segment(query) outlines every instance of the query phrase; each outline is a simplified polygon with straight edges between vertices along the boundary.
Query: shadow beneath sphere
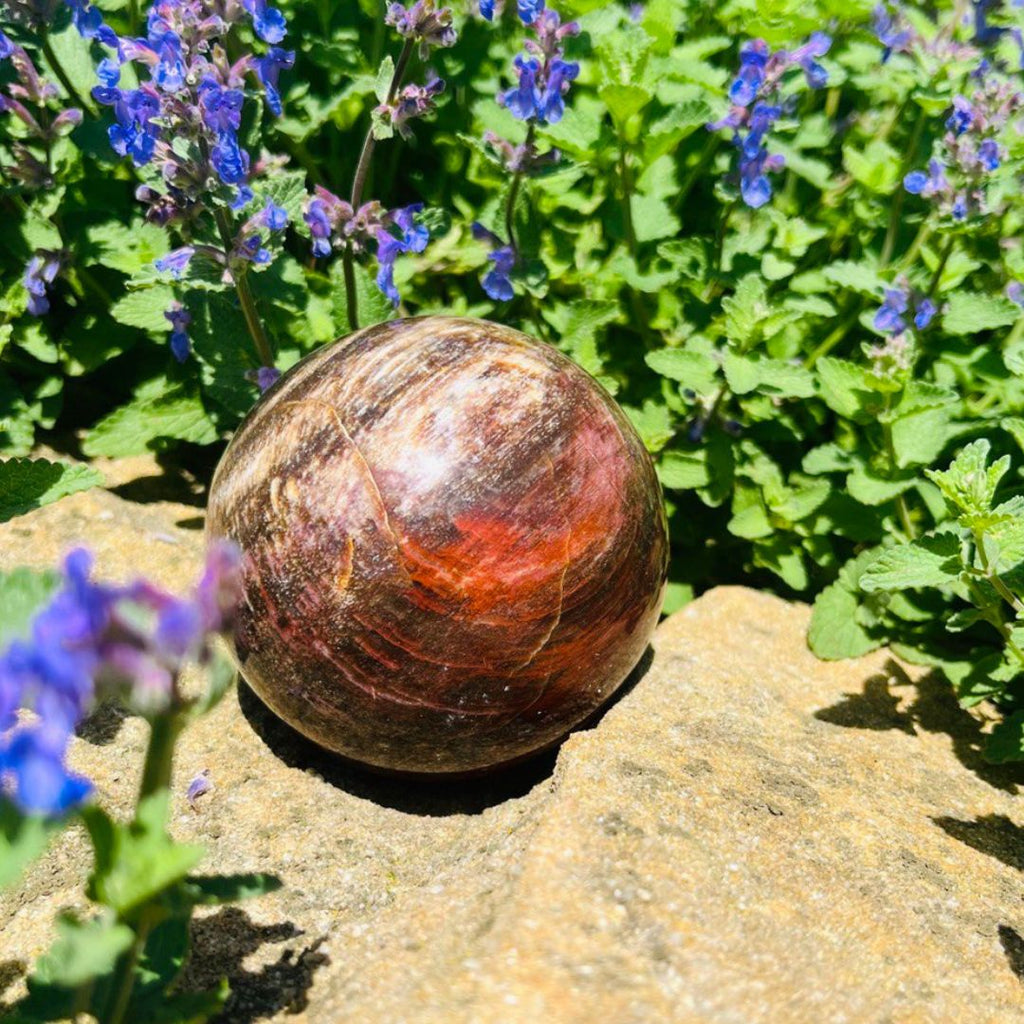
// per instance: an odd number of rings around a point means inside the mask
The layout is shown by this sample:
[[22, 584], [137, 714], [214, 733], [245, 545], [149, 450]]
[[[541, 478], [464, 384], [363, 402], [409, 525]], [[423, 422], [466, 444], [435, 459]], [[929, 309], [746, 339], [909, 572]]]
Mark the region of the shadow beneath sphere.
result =
[[[273, 753], [287, 766], [315, 773], [329, 784], [350, 794], [404, 813], [427, 817], [479, 814], [490, 807], [524, 796], [551, 778], [564, 737], [552, 746], [521, 759], [485, 772], [468, 775], [420, 775], [388, 773], [352, 762], [317, 745], [277, 717], [239, 676], [236, 694], [240, 710], [254, 731]], [[605, 715], [633, 689], [646, 674], [653, 661], [653, 650], [649, 645], [637, 665], [612, 697], [572, 732], [588, 731], [597, 727]]]
[[192, 948], [188, 965], [178, 987], [185, 991], [201, 992], [215, 988], [222, 977], [228, 977], [231, 993], [224, 1010], [214, 1020], [223, 1024], [248, 1024], [271, 1017], [281, 1012], [296, 1015], [306, 1008], [315, 971], [329, 962], [329, 957], [318, 950], [324, 941], [323, 937], [310, 942], [297, 952], [291, 948], [286, 949], [275, 962], [254, 970], [246, 970], [244, 960], [266, 944], [283, 942], [305, 934], [291, 922], [263, 926], [254, 922], [238, 907], [226, 907], [213, 915], [193, 921], [191, 930]]

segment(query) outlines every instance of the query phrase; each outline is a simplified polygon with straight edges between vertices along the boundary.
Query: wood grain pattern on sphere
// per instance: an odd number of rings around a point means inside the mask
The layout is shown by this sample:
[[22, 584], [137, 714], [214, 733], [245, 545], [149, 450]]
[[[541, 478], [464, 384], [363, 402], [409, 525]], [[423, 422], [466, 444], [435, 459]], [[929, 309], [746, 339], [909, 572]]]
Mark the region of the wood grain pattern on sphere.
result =
[[506, 762], [554, 743], [603, 703], [640, 659], [657, 619], [666, 575], [667, 541], [660, 492], [649, 456], [622, 411], [588, 375], [557, 351], [510, 329], [480, 320], [433, 317], [394, 321], [361, 331], [307, 357], [262, 398], [232, 440], [215, 475], [209, 502], [208, 534], [233, 539], [246, 554], [245, 600], [234, 641], [243, 676], [276, 714], [315, 742], [350, 758], [382, 768], [416, 772], [467, 772]]

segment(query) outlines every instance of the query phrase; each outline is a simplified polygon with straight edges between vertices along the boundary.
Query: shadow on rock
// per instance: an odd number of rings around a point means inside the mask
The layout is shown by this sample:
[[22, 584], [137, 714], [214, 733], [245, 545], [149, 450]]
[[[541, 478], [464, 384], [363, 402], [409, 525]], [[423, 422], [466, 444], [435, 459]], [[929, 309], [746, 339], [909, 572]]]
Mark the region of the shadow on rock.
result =
[[126, 500], [140, 504], [170, 502], [205, 509], [207, 494], [207, 481], [211, 480], [214, 464], [212, 454], [200, 448], [189, 450], [191, 446], [184, 446], [173, 453], [162, 453], [156, 458], [162, 472], [128, 481], [110, 489], [112, 493]]
[[1024, 982], [1024, 939], [1014, 928], [1001, 924], [998, 928], [999, 938], [1010, 968], [1015, 975], [1020, 981]]
[[[26, 974], [28, 966], [24, 960], [8, 960], [0, 962], [0, 998], [13, 983]], [[10, 1008], [0, 999], [0, 1011]]]
[[116, 739], [122, 724], [131, 713], [119, 705], [112, 703], [102, 704], [80, 724], [76, 730], [76, 735], [92, 745], [103, 746], [109, 745]]
[[[372, 770], [347, 760], [313, 743], [274, 715], [240, 677], [237, 690], [239, 708], [255, 732], [278, 758], [288, 766], [314, 772], [329, 784], [356, 796], [405, 813], [431, 817], [476, 814], [507, 800], [522, 797], [552, 776], [561, 743], [516, 762], [489, 772], [466, 776], [424, 776], [389, 774]], [[613, 697], [600, 709], [578, 727], [576, 731], [595, 729], [604, 716], [635, 687], [649, 669], [653, 659], [653, 651], [649, 646], [640, 661]]]
[[[983, 750], [986, 738], [980, 721], [959, 704], [948, 681], [938, 671], [928, 674], [915, 684], [895, 661], [888, 661], [882, 674], [876, 673], [866, 680], [861, 694], [846, 694], [841, 702], [815, 712], [815, 718], [842, 727], [878, 730], [883, 729], [898, 729], [913, 735], [918, 731], [945, 734], [950, 738], [954, 755], [968, 769], [989, 785], [1012, 794], [1024, 785], [1024, 765], [994, 765], [985, 760]], [[894, 686], [914, 688], [914, 700], [903, 711], [899, 710], [900, 695], [891, 693]]]
[[981, 852], [996, 858], [1012, 868], [1024, 871], [1024, 829], [1004, 815], [992, 814], [979, 817], [972, 821], [943, 816], [931, 818], [935, 824], [952, 837]]
[[231, 994], [224, 1010], [216, 1019], [223, 1024], [246, 1024], [271, 1017], [279, 1012], [297, 1013], [306, 1008], [315, 970], [329, 962], [328, 956], [318, 950], [325, 938], [316, 939], [297, 952], [289, 947], [275, 962], [251, 971], [243, 966], [245, 959], [266, 944], [281, 942], [301, 936], [302, 932], [289, 922], [272, 925], [260, 925], [253, 922], [245, 912], [235, 907], [226, 907], [214, 915], [193, 921], [191, 957], [180, 986], [184, 991], [203, 991], [215, 988], [221, 977], [228, 976]]

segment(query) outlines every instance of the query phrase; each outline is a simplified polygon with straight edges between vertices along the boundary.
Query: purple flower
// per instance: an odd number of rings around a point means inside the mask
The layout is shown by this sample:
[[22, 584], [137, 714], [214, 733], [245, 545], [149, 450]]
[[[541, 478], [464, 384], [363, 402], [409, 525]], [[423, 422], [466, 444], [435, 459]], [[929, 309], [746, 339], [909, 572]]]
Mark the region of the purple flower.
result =
[[64, 0], [72, 12], [72, 23], [79, 35], [86, 39], [96, 39], [108, 46], [116, 49], [118, 45], [118, 39], [115, 33], [104, 22], [100, 11], [86, 0]]
[[281, 376], [281, 371], [274, 367], [264, 366], [258, 369], [256, 373], [256, 382], [261, 394], [266, 392]]
[[541, 11], [545, 9], [545, 0], [517, 0], [517, 12], [522, 22], [526, 25], [531, 25], [536, 19]]
[[874, 33], [883, 46], [882, 63], [887, 63], [892, 53], [907, 50], [913, 37], [912, 33], [903, 21], [901, 13], [899, 20], [894, 17], [887, 4], [879, 4], [874, 8], [872, 22]]
[[578, 63], [553, 59], [550, 64], [544, 90], [537, 104], [538, 119], [543, 123], [555, 124], [560, 121], [564, 113], [564, 103], [563, 94], [568, 91], [569, 83], [577, 78], [580, 69]]
[[770, 51], [767, 44], [759, 38], [745, 44], [740, 51], [740, 68], [729, 92], [731, 102], [740, 106], [749, 106], [758, 94], [765, 77], [765, 70]]
[[[457, 35], [452, 23], [452, 11], [446, 7], [437, 7], [435, 0], [418, 0], [409, 8], [398, 2], [388, 3], [384, 22], [394, 28], [402, 37], [417, 40], [420, 45], [420, 53], [425, 59], [431, 47], [451, 47], [456, 41]], [[490, 10], [493, 17], [493, 2]]]
[[519, 81], [518, 86], [498, 96], [498, 103], [506, 107], [513, 116], [520, 120], [529, 120], [538, 116], [540, 96], [537, 86], [537, 75], [541, 67], [537, 60], [517, 55], [514, 62]]
[[199, 797], [206, 794], [213, 788], [209, 780], [209, 769], [204, 769], [192, 779], [187, 789], [186, 798], [189, 804], [190, 808], [194, 811], [198, 810], [197, 803]]
[[173, 355], [179, 363], [184, 363], [191, 352], [191, 344], [186, 330], [191, 320], [190, 314], [177, 303], [163, 314], [170, 323], [172, 328], [169, 340], [170, 347]]
[[7, 36], [0, 30], [0, 60], [4, 60], [11, 57], [15, 50], [15, 46]]
[[1001, 150], [999, 145], [994, 138], [986, 138], [979, 144], [977, 156], [982, 166], [987, 171], [991, 172], [996, 170], [1000, 165]]
[[268, 7], [265, 0], [243, 0], [243, 7], [252, 15], [254, 28], [259, 38], [268, 43], [275, 44], [281, 42], [286, 34], [286, 23], [283, 14], [276, 8]]
[[165, 256], [155, 260], [154, 265], [159, 272], [170, 272], [175, 279], [179, 279], [187, 267], [195, 252], [194, 248], [190, 246], [185, 246], [172, 251]]
[[309, 203], [304, 213], [304, 219], [310, 230], [313, 240], [313, 253], [317, 256], [328, 256], [332, 250], [331, 237], [333, 229], [326, 202], [321, 197], [315, 197]]
[[252, 59], [252, 65], [258, 79], [264, 87], [267, 104], [275, 116], [281, 116], [282, 107], [278, 84], [280, 71], [291, 68], [294, 64], [295, 55], [294, 51], [288, 51], [272, 45], [265, 56]]
[[65, 752], [68, 740], [67, 733], [42, 727], [18, 728], [0, 758], [0, 773], [7, 781], [13, 801], [25, 814], [60, 815], [83, 801], [91, 793], [92, 785], [88, 780], [69, 771], [65, 764]]
[[216, 143], [210, 151], [210, 161], [217, 172], [222, 182], [229, 185], [241, 184], [245, 182], [248, 174], [249, 166], [249, 154], [240, 148], [237, 138], [232, 131], [224, 131], [219, 134]]
[[276, 205], [272, 200], [268, 199], [265, 207], [259, 216], [261, 223], [269, 230], [273, 232], [285, 230], [289, 220], [287, 211], [282, 207]]
[[1006, 297], [1024, 309], [1024, 284], [1015, 280], [1009, 283], [1005, 289]]
[[931, 299], [926, 298], [917, 303], [914, 319], [915, 326], [919, 329], [925, 329], [931, 322], [937, 312], [937, 308]]
[[241, 121], [241, 111], [244, 100], [244, 93], [238, 89], [224, 89], [215, 79], [205, 78], [199, 88], [199, 98], [204, 124], [215, 132], [220, 133], [235, 131], [239, 129]]
[[179, 92], [184, 87], [187, 70], [182, 51], [181, 40], [174, 32], [167, 31], [152, 41], [157, 60], [152, 72], [152, 78], [157, 87], [166, 92], [173, 93]]
[[96, 67], [96, 73], [103, 86], [111, 89], [117, 86], [121, 76], [121, 67], [117, 60], [110, 58], [103, 58]]
[[23, 276], [23, 283], [29, 294], [27, 307], [29, 312], [36, 316], [41, 316], [49, 311], [49, 301], [47, 295], [47, 287], [54, 281], [60, 266], [59, 257], [52, 253], [41, 251], [32, 257], [25, 269]]
[[429, 231], [425, 226], [415, 223], [414, 215], [422, 209], [422, 203], [417, 203], [394, 211], [387, 217], [388, 225], [379, 229], [377, 233], [377, 249], [378, 271], [376, 282], [381, 291], [388, 297], [394, 306], [399, 305], [400, 297], [394, 284], [393, 273], [395, 260], [401, 254], [410, 252], [415, 253], [422, 253], [429, 241]]
[[919, 194], [926, 198], [933, 195], [944, 194], [949, 187], [943, 164], [938, 160], [933, 158], [929, 163], [928, 173], [921, 171], [909, 172], [904, 179], [904, 188], [912, 194]]
[[958, 95], [953, 98], [953, 110], [946, 122], [946, 126], [956, 135], [960, 135], [971, 128], [974, 120], [974, 112], [971, 104], [963, 95]]
[[906, 329], [906, 322], [903, 315], [907, 310], [909, 301], [908, 293], [901, 289], [888, 289], [885, 293], [884, 302], [876, 313], [873, 321], [875, 328], [881, 332], [891, 334], [897, 334]]
[[495, 0], [480, 0], [479, 5], [479, 10], [482, 17], [488, 21], [492, 21], [494, 16], [495, 6]]
[[514, 290], [510, 276], [517, 264], [517, 255], [513, 247], [504, 243], [498, 236], [488, 230], [480, 222], [475, 222], [472, 226], [473, 237], [479, 240], [488, 242], [491, 248], [488, 258], [494, 263], [494, 267], [482, 276], [481, 283], [486, 294], [494, 301], [511, 301], [514, 296]]
[[130, 155], [137, 166], [145, 165], [153, 159], [156, 143], [160, 136], [160, 127], [153, 120], [161, 115], [161, 101], [159, 95], [149, 86], [127, 91], [97, 85], [92, 92], [93, 97], [100, 103], [113, 106], [117, 123], [109, 127], [108, 134], [112, 146], [119, 155]]

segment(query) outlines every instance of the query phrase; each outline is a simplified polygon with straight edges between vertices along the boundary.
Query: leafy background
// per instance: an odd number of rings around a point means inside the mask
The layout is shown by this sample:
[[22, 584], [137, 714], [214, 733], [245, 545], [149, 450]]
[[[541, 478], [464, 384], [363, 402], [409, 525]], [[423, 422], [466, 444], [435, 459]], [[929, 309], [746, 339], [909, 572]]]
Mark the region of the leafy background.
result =
[[[459, 314], [497, 319], [558, 345], [616, 395], [656, 457], [669, 511], [673, 555], [667, 612], [717, 583], [741, 583], [816, 602], [809, 642], [823, 658], [853, 657], [890, 641], [903, 656], [943, 668], [966, 703], [986, 702], [1004, 716], [988, 753], [995, 758], [1019, 757], [1024, 749], [1024, 691], [1016, 630], [1024, 546], [1020, 465], [1024, 438], [1024, 319], [1004, 288], [1024, 279], [1019, 188], [1024, 139], [1010, 131], [1007, 157], [990, 184], [993, 213], [955, 227], [902, 187], [903, 174], [924, 162], [944, 130], [945, 114], [981, 55], [966, 47], [958, 60], [895, 53], [885, 64], [865, 0], [731, 0], [725, 3], [653, 0], [633, 10], [608, 0], [566, 0], [557, 7], [583, 29], [566, 47], [582, 68], [563, 121], [539, 130], [539, 142], [562, 150], [561, 162], [519, 190], [514, 219], [525, 262], [515, 300], [495, 305], [480, 288], [488, 250], [469, 233], [474, 219], [500, 232], [511, 181], [481, 145], [485, 130], [521, 142], [525, 127], [495, 102], [523, 40], [513, 9], [492, 26], [459, 7], [459, 44], [430, 56], [448, 86], [436, 117], [416, 124], [413, 140], [380, 143], [366, 192], [391, 207], [424, 201], [433, 241], [422, 255], [400, 259], [396, 271], [404, 305], [393, 312], [362, 267], [358, 281], [361, 323], [407, 314]], [[180, 366], [169, 356], [165, 318], [172, 285], [151, 264], [176, 244], [164, 229], [143, 223], [134, 195], [135, 173], [106, 143], [107, 115], [88, 116], [55, 150], [59, 187], [43, 196], [4, 186], [5, 243], [0, 257], [0, 454], [25, 457], [41, 441], [77, 458], [169, 451], [207, 479], [226, 440], [258, 395], [244, 372], [258, 367], [233, 291], [193, 270], [177, 290], [192, 315], [193, 358]], [[313, 184], [348, 193], [382, 60], [399, 49], [376, 0], [347, 4], [282, 2], [297, 65], [283, 76], [284, 118], [258, 117], [245, 127], [248, 147], [287, 158], [256, 190], [288, 209], [293, 222], [282, 252], [253, 282], [282, 368], [348, 330], [341, 264], [312, 263], [300, 209]], [[795, 79], [796, 103], [775, 129], [773, 148], [787, 157], [771, 203], [754, 211], [737, 202], [729, 138], [704, 127], [725, 112], [740, 43], [754, 35], [790, 49], [821, 28], [833, 34], [827, 89], [814, 92]], [[872, 320], [885, 290], [900, 275], [936, 299], [941, 315], [918, 339], [912, 371], [879, 374], [864, 346], [881, 340]], [[26, 315], [22, 268], [39, 247], [66, 249], [70, 259], [45, 318]], [[0, 517], [10, 517], [62, 486], [58, 476], [9, 457], [0, 476]], [[95, 81], [95, 56], [60, 12], [49, 39], [74, 87], [85, 96]], [[953, 21], [964, 5], [939, 3], [907, 10], [914, 25], [935, 37], [934, 20], [969, 43], [972, 27]], [[1005, 456], [992, 488], [956, 504], [956, 481]], [[986, 46], [1019, 80], [1020, 53], [1007, 32]], [[980, 439], [949, 479], [934, 476], [965, 446]], [[0, 164], [9, 158], [8, 118], [0, 120]], [[113, 23], [124, 14], [121, 0], [98, 4]], [[1008, 27], [1021, 13], [1010, 7], [1000, 16]]]

